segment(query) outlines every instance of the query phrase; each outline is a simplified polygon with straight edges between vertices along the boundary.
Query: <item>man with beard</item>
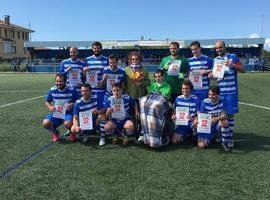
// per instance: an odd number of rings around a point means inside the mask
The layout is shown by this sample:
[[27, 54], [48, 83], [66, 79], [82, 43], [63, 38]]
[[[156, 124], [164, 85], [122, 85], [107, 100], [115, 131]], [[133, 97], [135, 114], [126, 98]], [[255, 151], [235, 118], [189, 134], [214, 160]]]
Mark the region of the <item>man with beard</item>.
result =
[[213, 71], [214, 72], [209, 74], [209, 77], [213, 78], [214, 77], [214, 73], [215, 65], [224, 66], [224, 73], [223, 77], [221, 77], [217, 78], [218, 84], [220, 88], [220, 96], [224, 97], [224, 99], [226, 102], [226, 109], [228, 116], [228, 121], [231, 131], [230, 129], [230, 133], [227, 134], [227, 137], [223, 137], [224, 143], [225, 144], [230, 148], [234, 147], [232, 137], [233, 137], [234, 123], [234, 114], [239, 112], [238, 111], [238, 89], [237, 72], [245, 72], [244, 68], [240, 61], [240, 60], [235, 54], [231, 54], [227, 53], [226, 52], [225, 42], [220, 40], [221, 41], [217, 41], [215, 45], [216, 51], [218, 55], [214, 60], [214, 66]]
[[[103, 103], [105, 94], [105, 88], [102, 80], [103, 76], [104, 68], [109, 65], [108, 60], [108, 58], [102, 55], [102, 45], [101, 43], [96, 41], [92, 44], [92, 48], [93, 54], [92, 56], [86, 58], [86, 67], [84, 67], [85, 81], [87, 83], [91, 85], [92, 89], [92, 94], [97, 96], [98, 102], [98, 107], [103, 107]], [[100, 126], [101, 138], [105, 137], [105, 131], [104, 126], [106, 122], [106, 115], [101, 113], [100, 118]]]
[[86, 65], [84, 62], [78, 59], [78, 48], [76, 47], [71, 47], [69, 51], [70, 55], [70, 58], [62, 61], [61, 63], [60, 70], [59, 72], [65, 75], [67, 79], [67, 84], [72, 87], [74, 87], [78, 94], [78, 98], [80, 95], [80, 89], [81, 85], [83, 82], [83, 69]]
[[165, 74], [165, 79], [167, 83], [169, 83], [172, 89], [171, 100], [174, 104], [176, 97], [181, 94], [180, 93], [181, 89], [180, 89], [182, 81], [183, 81], [185, 76], [188, 71], [187, 65], [187, 61], [185, 57], [179, 55], [179, 43], [177, 42], [171, 42], [170, 47], [170, 54], [172, 54], [168, 56], [163, 58], [160, 65], [160, 69], [164, 70]]
[[59, 136], [60, 134], [57, 129], [62, 123], [68, 129], [70, 129], [72, 125], [73, 105], [77, 98], [77, 96], [76, 91], [72, 88], [66, 86], [66, 79], [64, 75], [62, 74], [57, 74], [55, 78], [55, 86], [51, 88], [48, 92], [48, 94], [45, 99], [45, 103], [51, 113], [47, 115], [43, 121], [43, 126], [50, 131], [51, 135], [52, 141], [55, 142], [59, 140]]

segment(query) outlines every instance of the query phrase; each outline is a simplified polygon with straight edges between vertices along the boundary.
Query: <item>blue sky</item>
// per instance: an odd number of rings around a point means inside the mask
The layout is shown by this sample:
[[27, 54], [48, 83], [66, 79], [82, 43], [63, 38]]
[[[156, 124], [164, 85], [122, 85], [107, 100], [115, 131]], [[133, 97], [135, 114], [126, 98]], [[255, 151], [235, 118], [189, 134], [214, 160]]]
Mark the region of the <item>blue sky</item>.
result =
[[263, 24], [262, 36], [268, 39], [270, 48], [270, 0], [259, 0], [255, 1], [247, 0], [229, 0], [223, 1], [211, 0], [205, 1], [195, 0], [191, 1], [175, 0], [136, 0], [132, 1], [126, 0], [75, 0], [44, 0], [40, 1], [36, 0], [0, 0], [0, 17], [3, 21], [4, 15], [11, 15], [11, 23], [27, 27], [31, 24], [31, 28], [36, 32], [32, 34], [32, 41], [55, 41], [74, 40], [78, 41], [85, 40], [138, 40], [142, 35], [146, 40], [150, 38], [154, 40], [165, 39], [209, 39], [228, 38], [255, 37], [261, 35], [261, 28]]

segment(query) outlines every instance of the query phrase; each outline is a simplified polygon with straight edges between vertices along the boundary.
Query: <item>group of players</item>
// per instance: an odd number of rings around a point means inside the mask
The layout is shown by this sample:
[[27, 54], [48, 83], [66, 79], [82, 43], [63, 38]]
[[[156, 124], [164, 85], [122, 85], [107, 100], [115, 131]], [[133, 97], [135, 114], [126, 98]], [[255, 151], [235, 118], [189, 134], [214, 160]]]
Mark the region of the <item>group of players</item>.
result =
[[[60, 133], [57, 128], [62, 124], [70, 131], [70, 139], [73, 143], [80, 134], [84, 143], [88, 141], [88, 136], [93, 132], [100, 132], [99, 146], [106, 145], [106, 135], [113, 135], [112, 144], [118, 143], [119, 135], [123, 138], [123, 144], [128, 144], [130, 136], [134, 134], [136, 123], [139, 123], [139, 98], [154, 92], [165, 96], [173, 105], [173, 113], [170, 117], [175, 123], [174, 132], [171, 136], [171, 142], [175, 144], [180, 143], [190, 135], [196, 136], [198, 148], [206, 148], [217, 136], [221, 138], [221, 143], [225, 151], [230, 151], [233, 145], [234, 114], [238, 112], [238, 95], [237, 72], [244, 72], [244, 68], [239, 59], [236, 55], [227, 53], [224, 41], [217, 41], [215, 45], [217, 56], [213, 59], [201, 53], [201, 47], [199, 41], [193, 41], [190, 46], [193, 56], [187, 59], [179, 54], [179, 45], [176, 41], [170, 44], [170, 55], [163, 58], [159, 69], [154, 74], [154, 80], [150, 81], [147, 69], [140, 65], [141, 57], [137, 52], [131, 52], [128, 57], [129, 65], [125, 68], [118, 66], [118, 59], [113, 54], [108, 57], [102, 56], [102, 46], [99, 41], [92, 44], [93, 55], [87, 58], [85, 62], [78, 59], [78, 50], [75, 46], [70, 48], [70, 58], [61, 62], [60, 72], [55, 77], [55, 86], [49, 90], [45, 100], [46, 105], [51, 113], [46, 116], [43, 122], [43, 126], [50, 131], [53, 142], [58, 142]], [[210, 86], [210, 79], [217, 80], [217, 86]], [[139, 137], [140, 142], [144, 137]]]

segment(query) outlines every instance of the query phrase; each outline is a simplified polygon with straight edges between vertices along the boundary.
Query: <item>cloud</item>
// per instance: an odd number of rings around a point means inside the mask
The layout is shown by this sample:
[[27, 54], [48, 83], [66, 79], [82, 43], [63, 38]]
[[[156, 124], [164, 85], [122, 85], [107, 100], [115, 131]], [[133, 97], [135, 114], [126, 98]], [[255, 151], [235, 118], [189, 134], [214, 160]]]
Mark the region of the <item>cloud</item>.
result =
[[259, 38], [260, 37], [257, 33], [253, 33], [249, 35], [249, 38]]

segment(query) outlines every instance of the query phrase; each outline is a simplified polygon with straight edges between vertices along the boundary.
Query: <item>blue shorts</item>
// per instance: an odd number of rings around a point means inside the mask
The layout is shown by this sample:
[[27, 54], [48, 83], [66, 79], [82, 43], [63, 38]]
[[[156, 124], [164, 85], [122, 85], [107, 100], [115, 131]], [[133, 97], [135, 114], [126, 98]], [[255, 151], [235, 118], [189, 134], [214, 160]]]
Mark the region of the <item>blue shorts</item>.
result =
[[207, 140], [209, 144], [212, 142], [214, 135], [219, 133], [220, 127], [218, 123], [218, 122], [214, 124], [211, 128], [211, 133], [202, 133], [198, 132], [197, 135], [197, 139], [200, 140]]
[[220, 94], [223, 98], [224, 96], [224, 99], [226, 103], [225, 106], [226, 104], [226, 108], [225, 108], [228, 114], [233, 114], [238, 113], [238, 94]]
[[189, 134], [193, 132], [192, 127], [193, 129], [192, 124], [192, 122], [190, 121], [189, 120], [188, 125], [180, 125], [176, 126], [175, 133], [182, 135], [183, 137], [187, 137]]
[[105, 91], [99, 92], [93, 92], [95, 91], [91, 92], [94, 93], [92, 94], [97, 96], [97, 103], [98, 101], [97, 106], [99, 108], [103, 108], [104, 107], [103, 102], [104, 104]]
[[201, 103], [204, 99], [208, 98], [208, 90], [192, 90], [192, 95], [196, 95], [194, 96], [198, 97], [199, 101], [199, 107]]
[[53, 124], [56, 128], [58, 127], [66, 121], [72, 121], [73, 115], [72, 113], [67, 113], [65, 117], [65, 119], [61, 119], [53, 117], [53, 114], [51, 113], [49, 114], [44, 118], [52, 122]]
[[117, 129], [121, 131], [124, 127], [125, 123], [129, 120], [131, 119], [128, 118], [126, 118], [122, 120], [115, 119], [111, 119], [112, 122], [116, 125]]

